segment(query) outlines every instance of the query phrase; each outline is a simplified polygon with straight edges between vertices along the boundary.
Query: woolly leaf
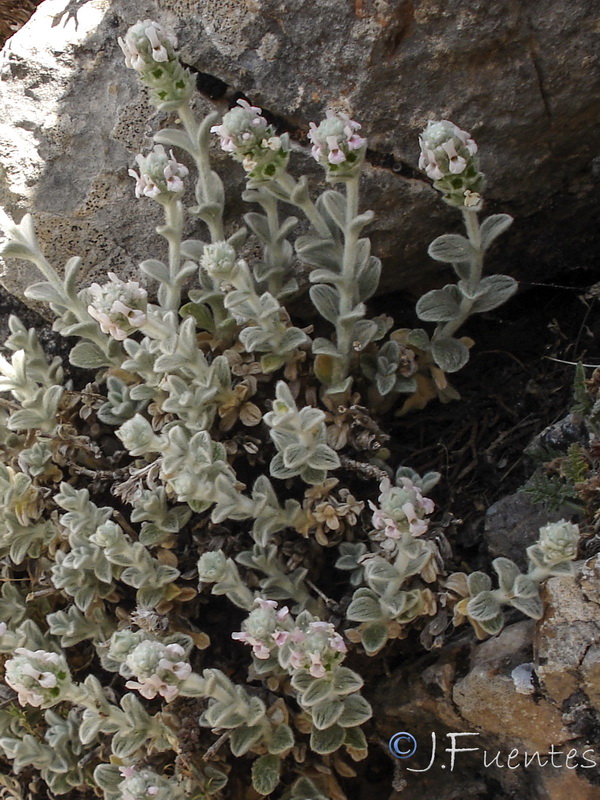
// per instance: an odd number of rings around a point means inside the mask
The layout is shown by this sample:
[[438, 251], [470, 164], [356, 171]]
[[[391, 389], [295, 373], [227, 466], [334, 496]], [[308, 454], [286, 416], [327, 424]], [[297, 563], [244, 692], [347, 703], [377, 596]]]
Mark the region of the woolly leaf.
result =
[[438, 237], [429, 245], [428, 254], [434, 259], [443, 262], [450, 263], [468, 261], [474, 253], [474, 251], [469, 241], [463, 236], [455, 234], [445, 234]]
[[431, 351], [436, 364], [445, 372], [453, 373], [459, 370], [469, 361], [469, 351], [465, 344], [457, 339], [449, 338], [441, 338], [432, 342]]
[[281, 759], [276, 755], [270, 754], [266, 754], [257, 759], [252, 766], [252, 785], [256, 792], [264, 796], [271, 794], [274, 790], [279, 782], [279, 778], [281, 763]]
[[313, 728], [310, 738], [310, 747], [316, 754], [325, 755], [334, 752], [343, 744], [345, 736], [345, 729], [338, 725], [334, 725], [324, 730]]

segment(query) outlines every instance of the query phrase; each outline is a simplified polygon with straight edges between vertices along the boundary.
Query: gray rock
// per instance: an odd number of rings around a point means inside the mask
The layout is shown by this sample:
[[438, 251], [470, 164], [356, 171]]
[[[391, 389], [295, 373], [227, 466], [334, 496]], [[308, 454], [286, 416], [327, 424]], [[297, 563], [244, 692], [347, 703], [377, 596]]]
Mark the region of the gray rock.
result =
[[559, 512], [550, 512], [542, 505], [534, 503], [524, 492], [517, 492], [503, 498], [488, 508], [485, 519], [484, 540], [492, 557], [502, 556], [512, 559], [523, 571], [527, 569], [526, 548], [537, 541], [540, 527], [565, 517]]
[[[356, 0], [349, 2], [296, 3], [283, 0], [214, 0], [205, 3], [194, 0], [45, 0], [29, 23], [9, 41], [2, 67], [3, 114], [0, 129], [0, 201], [16, 218], [31, 210], [49, 257], [60, 264], [74, 253], [82, 253], [87, 283], [110, 269], [129, 275], [140, 259], [162, 252], [162, 242], [151, 232], [159, 217], [151, 202], [135, 203], [127, 168], [154, 129], [168, 122], [149, 107], [133, 73], [125, 68], [115, 37], [139, 18], [154, 17], [178, 32], [183, 61], [204, 73], [203, 86], [222, 80], [230, 93], [238, 91], [283, 118], [296, 134], [321, 117], [327, 105], [346, 110], [362, 121], [373, 153], [364, 178], [363, 208], [373, 207], [378, 217], [370, 228], [375, 250], [384, 260], [383, 290], [408, 287], [415, 292], [448, 281], [450, 274], [426, 257], [427, 244], [435, 235], [460, 228], [459, 214], [444, 205], [417, 169], [419, 131], [429, 118], [446, 116], [473, 133], [480, 145], [482, 167], [488, 175], [488, 210], [512, 212], [519, 221], [492, 253], [491, 266], [530, 280], [547, 276], [568, 264], [586, 265], [597, 243], [592, 166], [600, 152], [598, 59], [595, 51], [598, 10], [592, 0], [550, 0], [544, 4], [504, 0], [491, 4], [483, 0]], [[20, 292], [35, 276], [11, 262], [2, 280], [11, 291]], [[241, 172], [221, 158], [218, 170], [225, 173], [228, 190], [239, 193]], [[300, 165], [309, 165], [315, 188], [321, 177], [299, 143]], [[211, 105], [199, 96], [200, 109]]]

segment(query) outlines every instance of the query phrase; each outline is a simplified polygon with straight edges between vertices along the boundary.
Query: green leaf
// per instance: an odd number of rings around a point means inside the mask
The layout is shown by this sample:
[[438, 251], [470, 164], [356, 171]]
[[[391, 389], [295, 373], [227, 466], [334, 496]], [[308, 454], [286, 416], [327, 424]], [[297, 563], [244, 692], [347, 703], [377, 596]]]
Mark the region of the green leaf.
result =
[[372, 597], [364, 596], [352, 600], [347, 610], [346, 615], [347, 619], [358, 622], [376, 622], [381, 620], [383, 615], [377, 600]]
[[344, 699], [344, 710], [338, 721], [339, 725], [346, 727], [354, 727], [362, 724], [372, 717], [372, 709], [369, 703], [360, 695], [355, 694]]
[[332, 448], [325, 444], [318, 444], [309, 458], [309, 466], [318, 470], [334, 470], [340, 467], [340, 460], [337, 454]]
[[333, 357], [338, 357], [339, 355], [337, 348], [331, 341], [322, 337], [317, 337], [312, 344], [312, 350], [315, 355], [320, 354], [329, 355]]
[[382, 268], [381, 261], [372, 255], [365, 266], [358, 271], [357, 281], [358, 297], [360, 301], [366, 301], [375, 293], [378, 287]]
[[495, 619], [502, 610], [499, 603], [491, 591], [483, 591], [470, 599], [467, 605], [467, 615], [481, 623], [486, 621]]
[[341, 666], [335, 670], [333, 682], [333, 688], [336, 694], [340, 696], [346, 695], [361, 689], [364, 684], [362, 677], [357, 673], [347, 667]]
[[333, 287], [323, 284], [318, 284], [311, 287], [309, 292], [312, 303], [320, 314], [327, 320], [333, 324], [335, 324], [339, 316], [339, 307], [340, 301], [339, 292]]
[[268, 754], [262, 756], [255, 761], [252, 766], [252, 784], [255, 791], [264, 796], [271, 794], [274, 790], [279, 782], [279, 778], [281, 763], [281, 759], [276, 755]]
[[110, 366], [110, 360], [102, 351], [99, 346], [91, 342], [79, 342], [70, 350], [69, 357], [70, 363], [74, 366], [86, 369], [99, 369], [106, 366]]
[[325, 755], [334, 752], [343, 744], [345, 736], [345, 729], [338, 725], [334, 725], [324, 730], [320, 730], [313, 727], [310, 738], [310, 747], [316, 754]]
[[515, 582], [517, 578], [521, 573], [517, 565], [508, 558], [501, 557], [493, 560], [493, 566], [495, 571], [498, 576], [500, 588], [507, 594], [511, 593]]
[[166, 128], [160, 130], [154, 134], [153, 139], [156, 142], [160, 144], [181, 148], [192, 155], [194, 154], [194, 146], [188, 135], [183, 130]]
[[314, 706], [311, 710], [312, 721], [315, 727], [320, 730], [325, 730], [335, 724], [341, 716], [344, 710], [344, 703], [338, 699], [322, 702]]
[[292, 730], [289, 725], [282, 723], [277, 727], [271, 740], [268, 745], [269, 754], [280, 755], [294, 746], [294, 735]]
[[388, 637], [386, 624], [381, 623], [372, 623], [365, 626], [361, 632], [361, 641], [368, 655], [373, 655], [379, 651], [386, 644]]
[[441, 289], [428, 292], [420, 298], [416, 305], [416, 312], [419, 318], [425, 321], [432, 322], [436, 322], [451, 321], [457, 319], [461, 313], [461, 296], [458, 288], [453, 284], [449, 284]]
[[481, 248], [485, 251], [497, 237], [510, 227], [513, 221], [512, 217], [506, 214], [496, 214], [490, 216], [483, 221], [480, 226], [481, 244]]
[[139, 266], [144, 273], [161, 283], [169, 283], [170, 281], [169, 269], [162, 261], [155, 259], [147, 259], [149, 260], [142, 261]]
[[433, 341], [431, 348], [432, 355], [437, 365], [445, 372], [451, 373], [459, 370], [469, 361], [469, 351], [463, 342], [452, 338], [442, 338]]
[[271, 242], [271, 236], [268, 219], [265, 215], [255, 212], [249, 212], [243, 216], [244, 221], [257, 237], [264, 242]]
[[344, 231], [346, 223], [346, 218], [347, 202], [345, 196], [334, 190], [326, 190], [321, 196], [322, 201], [326, 211], [331, 218], [340, 229]]
[[66, 297], [48, 282], [40, 282], [30, 285], [24, 292], [25, 296], [31, 299], [37, 300], [50, 303], [55, 303], [64, 306]]
[[496, 308], [505, 302], [517, 291], [518, 285], [517, 281], [510, 276], [502, 275], [493, 275], [482, 279], [479, 284], [478, 288], [484, 291], [477, 297], [471, 309], [471, 313], [482, 313]]
[[474, 251], [469, 241], [463, 236], [456, 234], [446, 234], [436, 238], [429, 246], [428, 253], [433, 259], [443, 262], [450, 263], [467, 261], [474, 255]]
[[348, 727], [345, 731], [344, 745], [348, 748], [361, 751], [367, 751], [368, 747], [367, 741], [363, 730], [359, 727]]
[[234, 730], [230, 739], [230, 745], [231, 751], [234, 756], [239, 756], [244, 754], [256, 743], [261, 739], [262, 733], [262, 726], [258, 725], [253, 726], [243, 725]]
[[510, 603], [512, 606], [533, 619], [540, 619], [543, 615], [543, 605], [539, 596], [529, 597], [516, 596], [510, 599]]
[[312, 681], [308, 687], [302, 694], [300, 700], [302, 707], [309, 707], [328, 699], [332, 693], [332, 681], [328, 678], [320, 678], [318, 679], [312, 679]]

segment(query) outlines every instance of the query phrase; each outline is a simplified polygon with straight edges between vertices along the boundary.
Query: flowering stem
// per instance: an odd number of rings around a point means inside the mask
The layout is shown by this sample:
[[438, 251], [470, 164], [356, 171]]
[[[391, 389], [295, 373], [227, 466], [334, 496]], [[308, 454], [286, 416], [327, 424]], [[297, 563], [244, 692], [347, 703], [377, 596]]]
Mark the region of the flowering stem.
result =
[[[473, 252], [469, 265], [469, 277], [467, 283], [470, 294], [474, 294], [481, 279], [483, 267], [483, 250], [481, 246], [481, 231], [477, 211], [465, 208], [462, 211], [466, 230]], [[432, 339], [437, 339], [451, 337], [466, 320], [469, 316], [475, 301], [463, 295], [460, 304], [460, 313], [457, 318], [437, 327]]]
[[[198, 123], [187, 101], [177, 108], [177, 113], [191, 142], [190, 154], [194, 159], [199, 176], [197, 186], [203, 202], [219, 209], [216, 213], [207, 214], [204, 219], [209, 229], [212, 242], [224, 241], [224, 233], [222, 220], [223, 206], [221, 198], [216, 195], [212, 188], [214, 183], [214, 175], [211, 169], [209, 159], [208, 146], [204, 146], [203, 137], [201, 133], [201, 127]], [[204, 122], [205, 126], [209, 121], [208, 117]]]
[[181, 260], [181, 245], [183, 225], [183, 206], [180, 200], [170, 200], [164, 203], [165, 215], [165, 226], [157, 230], [167, 240], [169, 248], [169, 283], [165, 287], [165, 297], [161, 298], [163, 308], [167, 311], [178, 311], [181, 303], [181, 287], [178, 277]]
[[360, 229], [351, 224], [358, 214], [359, 198], [359, 174], [346, 181], [346, 211], [345, 228], [343, 232], [344, 240], [344, 247], [341, 277], [338, 286], [340, 297], [340, 311], [336, 324], [336, 340], [339, 357], [336, 364], [333, 382], [335, 386], [345, 380], [349, 369], [352, 352], [352, 345], [351, 336], [355, 318], [347, 318], [355, 309], [356, 278], [355, 274], [357, 242], [359, 237]]
[[327, 225], [313, 202], [310, 198], [307, 192], [297, 192], [297, 198], [292, 201], [292, 196], [299, 187], [298, 183], [288, 172], [282, 172], [275, 180], [288, 196], [288, 201], [300, 208], [320, 236], [327, 239], [331, 238], [331, 234]]

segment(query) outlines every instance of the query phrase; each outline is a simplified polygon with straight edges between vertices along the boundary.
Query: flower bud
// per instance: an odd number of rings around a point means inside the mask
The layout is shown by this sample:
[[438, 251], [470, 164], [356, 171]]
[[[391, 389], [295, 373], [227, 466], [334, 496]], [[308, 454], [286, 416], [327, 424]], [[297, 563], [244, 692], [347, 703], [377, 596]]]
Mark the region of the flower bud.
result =
[[200, 264], [206, 273], [217, 280], [228, 280], [236, 266], [236, 253], [234, 248], [226, 242], [222, 241], [211, 244], [205, 246], [201, 257]]
[[202, 554], [198, 562], [199, 580], [208, 583], [213, 583], [222, 579], [225, 575], [227, 571], [227, 560], [225, 554], [220, 550], [206, 552]]
[[184, 165], [176, 161], [171, 149], [168, 157], [162, 145], [154, 145], [153, 151], [146, 156], [140, 154], [135, 158], [140, 170], [139, 176], [135, 170], [130, 169], [129, 174], [136, 179], [136, 185], [135, 192], [137, 197], [148, 196], [161, 202], [170, 201], [175, 196], [183, 192], [184, 188], [183, 178], [187, 176], [189, 171]]
[[127, 688], [136, 689], [145, 699], [154, 699], [158, 694], [168, 702], [171, 702], [179, 693], [180, 686], [192, 672], [190, 664], [185, 660], [186, 656], [184, 648], [178, 644], [165, 645], [158, 641], [146, 640], [139, 643], [127, 656], [125, 660], [125, 666], [137, 680], [128, 680], [125, 684]]
[[434, 182], [434, 187], [444, 194], [444, 200], [453, 206], [470, 208], [475, 211], [481, 204], [480, 192], [483, 186], [483, 176], [479, 169], [475, 155], [478, 149], [476, 144], [469, 134], [448, 120], [429, 122], [419, 138], [421, 149], [419, 166]]
[[36, 707], [49, 708], [64, 700], [72, 684], [70, 672], [64, 656], [42, 650], [33, 651], [20, 647], [15, 649], [15, 656], [5, 663], [5, 681], [18, 695], [18, 700], [21, 705], [30, 705]]
[[124, 779], [119, 786], [121, 800], [174, 800], [181, 795], [175, 791], [174, 785], [166, 778], [147, 768], [137, 771], [131, 766], [119, 767], [120, 772]]
[[175, 53], [176, 37], [164, 31], [159, 24], [151, 20], [139, 21], [128, 30], [124, 38], [117, 39], [125, 57], [126, 66], [138, 71], [141, 81], [150, 88], [150, 98], [157, 107], [163, 110], [171, 110], [189, 99], [194, 89], [193, 79], [189, 72], [182, 67]]
[[564, 520], [560, 520], [540, 528], [539, 547], [543, 554], [545, 562], [550, 566], [566, 561], [573, 560], [576, 556], [580, 534], [578, 526]]
[[313, 145], [311, 151], [312, 157], [326, 168], [328, 181], [345, 180], [354, 176], [360, 168], [366, 149], [366, 139], [359, 136], [357, 132], [361, 128], [360, 124], [352, 120], [345, 113], [328, 110], [326, 114], [326, 119], [317, 127], [315, 123], [310, 123], [310, 130], [308, 136]]
[[220, 137], [221, 149], [228, 153], [236, 160], [241, 162], [250, 179], [257, 182], [271, 180], [286, 167], [289, 156], [289, 138], [287, 134], [277, 136], [275, 130], [262, 115], [262, 110], [258, 107], [250, 105], [246, 100], [239, 99], [236, 106], [224, 115], [221, 125], [211, 127], [211, 131]]
[[100, 324], [101, 330], [119, 341], [123, 340], [131, 333], [142, 326], [146, 322], [147, 292], [134, 281], [125, 282], [109, 271], [108, 276], [111, 282], [101, 285], [94, 283], [85, 291], [90, 302], [87, 308], [89, 314]]

